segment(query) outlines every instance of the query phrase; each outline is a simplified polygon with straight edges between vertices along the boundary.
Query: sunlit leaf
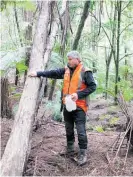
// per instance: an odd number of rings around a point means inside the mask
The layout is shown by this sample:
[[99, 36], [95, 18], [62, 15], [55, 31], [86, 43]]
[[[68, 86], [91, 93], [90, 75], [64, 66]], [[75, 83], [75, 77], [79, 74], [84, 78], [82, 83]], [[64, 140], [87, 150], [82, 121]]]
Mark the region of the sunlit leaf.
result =
[[110, 119], [109, 122], [111, 125], [117, 124], [119, 120], [119, 118], [118, 117], [114, 117]]
[[94, 127], [94, 130], [100, 133], [104, 132], [103, 127], [99, 125], [98, 125]]

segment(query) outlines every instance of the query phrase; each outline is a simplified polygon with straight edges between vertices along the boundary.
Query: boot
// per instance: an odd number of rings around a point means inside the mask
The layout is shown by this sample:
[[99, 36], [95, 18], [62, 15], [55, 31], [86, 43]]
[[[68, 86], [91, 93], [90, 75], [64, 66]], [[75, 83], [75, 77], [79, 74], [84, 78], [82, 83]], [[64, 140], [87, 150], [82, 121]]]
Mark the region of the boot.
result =
[[66, 150], [61, 152], [60, 155], [65, 156], [63, 155], [72, 156], [74, 155], [74, 144], [67, 144]]
[[85, 164], [86, 164], [87, 160], [87, 149], [80, 149], [78, 160], [79, 161], [77, 161], [79, 166], [81, 166]]
[[66, 149], [67, 153], [67, 154], [72, 155], [74, 154], [74, 144], [67, 144], [67, 151]]

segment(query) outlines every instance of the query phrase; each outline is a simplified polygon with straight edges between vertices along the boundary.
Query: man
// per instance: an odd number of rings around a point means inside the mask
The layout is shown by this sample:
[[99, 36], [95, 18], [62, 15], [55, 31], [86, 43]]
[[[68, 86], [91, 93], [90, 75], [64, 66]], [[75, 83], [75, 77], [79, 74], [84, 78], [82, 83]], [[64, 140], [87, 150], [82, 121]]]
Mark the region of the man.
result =
[[[38, 77], [43, 76], [43, 77], [59, 79], [64, 79], [63, 90], [62, 89], [63, 95], [63, 99], [62, 97], [64, 107], [63, 110], [65, 125], [66, 132], [67, 146], [67, 153], [69, 154], [73, 154], [74, 152], [74, 143], [75, 139], [74, 132], [74, 123], [76, 124], [77, 134], [78, 134], [79, 150], [78, 164], [81, 165], [85, 164], [87, 161], [87, 138], [85, 125], [86, 123], [86, 114], [88, 107], [88, 95], [89, 95], [96, 90], [96, 85], [91, 71], [87, 69], [85, 69], [81, 61], [81, 57], [77, 51], [72, 51], [67, 54], [68, 60], [68, 62], [67, 67], [62, 68], [55, 70], [45, 71], [31, 72], [28, 76], [34, 77]], [[76, 102], [77, 109], [70, 112], [68, 112], [65, 106], [65, 96], [67, 95], [71, 95], [71, 99]]]

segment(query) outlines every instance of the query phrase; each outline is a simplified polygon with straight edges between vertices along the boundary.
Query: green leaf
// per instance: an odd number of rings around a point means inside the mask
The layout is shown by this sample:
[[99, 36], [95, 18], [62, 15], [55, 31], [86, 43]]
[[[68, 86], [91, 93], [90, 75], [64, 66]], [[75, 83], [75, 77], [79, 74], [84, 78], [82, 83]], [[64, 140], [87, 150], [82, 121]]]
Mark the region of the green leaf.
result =
[[102, 115], [98, 118], [101, 120], [102, 120], [106, 119], [110, 117], [110, 115]]
[[95, 126], [94, 130], [95, 130], [100, 133], [104, 132], [103, 127], [99, 125]]
[[118, 117], [114, 117], [110, 119], [109, 122], [111, 125], [117, 124], [117, 123], [119, 119]]
[[5, 70], [0, 70], [0, 75], [1, 77], [5, 75], [6, 71], [5, 73]]
[[133, 90], [130, 88], [128, 88], [124, 90], [123, 93], [123, 94], [125, 101], [129, 101], [133, 99]]
[[20, 98], [22, 94], [23, 93], [17, 93], [13, 95], [12, 98]]
[[23, 61], [16, 63], [16, 68], [18, 69], [19, 73], [22, 73], [28, 69], [29, 68], [25, 65], [24, 61]]
[[113, 27], [116, 23], [116, 21], [110, 20], [108, 21], [102, 25], [109, 30], [112, 30]]
[[10, 92], [12, 92], [16, 90], [16, 86], [13, 86], [9, 87]]
[[28, 1], [15, 2], [17, 3], [17, 7], [21, 7], [25, 9], [25, 10], [34, 11], [35, 11], [36, 7], [34, 1], [26, 0]]

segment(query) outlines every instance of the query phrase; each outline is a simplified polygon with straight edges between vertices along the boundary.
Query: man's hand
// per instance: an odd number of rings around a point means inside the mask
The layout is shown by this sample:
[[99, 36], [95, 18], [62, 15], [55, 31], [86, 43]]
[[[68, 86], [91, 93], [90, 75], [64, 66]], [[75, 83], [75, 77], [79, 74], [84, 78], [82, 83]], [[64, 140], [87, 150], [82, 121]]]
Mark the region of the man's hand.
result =
[[37, 72], [35, 71], [31, 71], [33, 72], [29, 72], [28, 76], [31, 77], [37, 77]]
[[78, 97], [77, 93], [73, 93], [72, 95], [71, 93], [71, 97], [73, 101], [77, 101]]

